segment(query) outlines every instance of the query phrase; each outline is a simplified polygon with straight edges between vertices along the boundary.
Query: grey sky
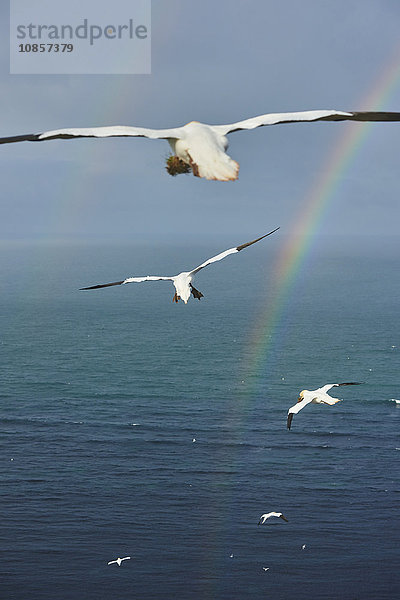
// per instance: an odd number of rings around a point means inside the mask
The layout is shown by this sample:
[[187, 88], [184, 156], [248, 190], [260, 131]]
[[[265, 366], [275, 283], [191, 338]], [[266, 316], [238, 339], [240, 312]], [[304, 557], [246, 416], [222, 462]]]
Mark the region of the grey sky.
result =
[[[202, 0], [152, 0], [152, 76], [43, 76], [9, 75], [8, 30], [8, 3], [1, 3], [1, 136], [74, 126], [129, 125], [170, 128], [194, 120], [212, 123], [227, 123], [268, 112], [316, 109], [355, 110], [373, 108], [362, 104], [397, 49], [400, 64], [399, 38], [400, 6], [398, 0]], [[218, 234], [239, 234], [239, 241], [276, 227], [288, 230], [300, 213], [306, 197], [331, 150], [344, 133], [345, 124], [325, 123], [274, 126], [230, 135], [229, 154], [241, 164], [239, 181], [230, 183], [203, 181], [190, 175], [171, 178], [163, 168], [168, 149], [167, 142], [138, 139], [81, 140], [1, 145], [2, 197], [0, 212], [0, 238], [50, 238], [133, 239], [144, 240], [202, 238]], [[342, 177], [319, 231], [329, 234], [378, 233], [382, 235], [398, 234], [399, 202], [400, 123], [374, 125]], [[382, 109], [400, 111], [400, 81]]]

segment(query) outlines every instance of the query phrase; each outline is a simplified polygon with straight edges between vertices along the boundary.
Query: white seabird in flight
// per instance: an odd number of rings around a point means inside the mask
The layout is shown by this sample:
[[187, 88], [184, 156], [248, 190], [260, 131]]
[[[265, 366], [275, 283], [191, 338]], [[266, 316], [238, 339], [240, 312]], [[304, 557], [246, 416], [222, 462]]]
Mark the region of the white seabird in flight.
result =
[[168, 141], [174, 154], [167, 162], [167, 170], [172, 175], [192, 171], [195, 176], [211, 180], [228, 181], [238, 179], [239, 164], [226, 153], [228, 146], [227, 134], [241, 130], [250, 130], [263, 126], [287, 123], [323, 121], [400, 121], [400, 112], [347, 112], [335, 110], [313, 110], [308, 111], [277, 113], [269, 113], [226, 125], [213, 125], [192, 121], [183, 126], [169, 129], [153, 129], [131, 126], [109, 126], [103, 127], [59, 129], [37, 133], [0, 138], [0, 144], [27, 141], [42, 141], [58, 139], [68, 139], [86, 137], [98, 138], [115, 137], [144, 137], [152, 139], [164, 139]]
[[121, 558], [119, 557], [115, 560], [110, 561], [106, 564], [110, 565], [115, 563], [119, 565], [117, 566], [121, 566], [122, 561], [127, 560], [132, 558], [129, 556]]
[[272, 517], [278, 517], [282, 519], [287, 522], [288, 522], [288, 519], [280, 512], [269, 512], [271, 513], [266, 513], [262, 515], [261, 516], [258, 525], [263, 524], [264, 524], [266, 520]]
[[89, 290], [125, 284], [133, 282], [156, 281], [161, 280], [172, 281], [176, 291], [173, 297], [173, 302], [177, 302], [181, 299], [186, 305], [191, 294], [200, 301], [203, 294], [195, 288], [191, 283], [195, 274], [205, 267], [213, 263], [221, 260], [229, 255], [240, 251], [254, 244], [275, 232], [279, 227], [272, 231], [252, 241], [227, 250], [209, 259], [191, 271], [182, 272], [174, 276], [154, 276], [132, 277], [120, 281], [81, 288], [81, 290]]
[[305, 390], [301, 391], [297, 403], [288, 410], [287, 427], [290, 431], [293, 415], [297, 413], [310, 403], [333, 405], [341, 401], [341, 399], [330, 397], [327, 392], [333, 387], [336, 387], [350, 385], [359, 385], [361, 382], [351, 382], [347, 383], [342, 383], [328, 384], [313, 391]]

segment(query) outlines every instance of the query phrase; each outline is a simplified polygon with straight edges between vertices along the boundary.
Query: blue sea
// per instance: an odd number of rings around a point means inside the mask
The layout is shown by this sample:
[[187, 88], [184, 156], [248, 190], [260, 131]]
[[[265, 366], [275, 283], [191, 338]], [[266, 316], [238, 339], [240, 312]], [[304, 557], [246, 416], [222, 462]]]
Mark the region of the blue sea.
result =
[[[0, 597], [5, 600], [94, 600], [157, 599], [242, 600], [253, 599], [380, 600], [400, 598], [399, 549], [399, 509], [400, 407], [392, 399], [400, 399], [399, 240], [361, 238], [346, 241], [320, 237], [288, 290], [273, 328], [264, 329], [269, 307], [276, 301], [276, 261], [286, 239], [278, 234], [199, 273], [194, 284], [205, 296], [200, 302], [192, 298], [187, 305], [171, 303], [174, 290], [169, 282], [144, 283], [84, 292], [79, 287], [147, 274], [170, 275], [192, 267], [241, 240], [216, 240], [200, 245], [171, 244], [2, 242], [0, 317], [1, 388], [1, 492]], [[334, 406], [309, 406], [294, 417], [291, 432], [286, 429], [286, 413], [301, 391], [340, 381], [361, 381], [362, 385], [333, 389], [344, 401]], [[283, 512], [289, 522], [276, 519], [258, 527], [260, 514], [272, 511]], [[119, 567], [106, 562], [126, 555], [132, 557]]]

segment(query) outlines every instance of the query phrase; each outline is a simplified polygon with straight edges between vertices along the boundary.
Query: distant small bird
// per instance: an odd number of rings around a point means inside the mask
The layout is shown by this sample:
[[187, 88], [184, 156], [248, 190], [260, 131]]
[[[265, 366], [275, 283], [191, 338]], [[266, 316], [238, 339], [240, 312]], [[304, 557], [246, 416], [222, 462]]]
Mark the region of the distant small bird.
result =
[[232, 552], [230, 555], [230, 558], [234, 558], [234, 554]]
[[221, 260], [231, 254], [236, 253], [258, 242], [278, 230], [279, 227], [272, 231], [252, 241], [227, 250], [209, 259], [191, 271], [189, 272], [182, 272], [175, 276], [154, 276], [132, 277], [112, 283], [102, 284], [81, 288], [81, 290], [90, 290], [136, 282], [167, 280], [172, 281], [176, 291], [173, 297], [173, 302], [177, 303], [181, 299], [186, 305], [191, 294], [200, 301], [203, 294], [194, 287], [191, 283], [195, 274], [197, 274], [200, 270], [213, 263]]
[[351, 382], [349, 383], [340, 383], [328, 384], [313, 391], [305, 390], [301, 391], [297, 403], [288, 410], [287, 427], [290, 430], [293, 417], [294, 414], [296, 414], [305, 407], [308, 403], [324, 404], [333, 405], [341, 401], [340, 399], [331, 397], [326, 393], [333, 387], [352, 385], [359, 385], [361, 382]]
[[110, 565], [116, 563], [120, 568], [122, 561], [127, 560], [132, 558], [129, 556], [121, 558], [119, 558], [119, 557], [115, 560], [110, 561], [106, 564]]
[[267, 571], [271, 568], [267, 567], [263, 567], [264, 572], [265, 571]]
[[400, 400], [398, 399], [392, 399], [390, 400], [396, 403], [396, 404], [400, 404]]
[[266, 513], [262, 515], [261, 516], [258, 525], [263, 524], [264, 524], [266, 520], [272, 517], [278, 517], [282, 519], [287, 522], [288, 522], [288, 520], [282, 513], [278, 512], [269, 512], [271, 513]]
[[306, 544], [303, 544], [302, 546], [302, 550], [305, 550], [306, 546]]
[[28, 141], [38, 142], [57, 139], [123, 137], [144, 137], [152, 139], [166, 139], [174, 153], [167, 161], [167, 170], [171, 175], [175, 175], [192, 171], [195, 176], [211, 180], [228, 181], [238, 179], [239, 164], [226, 153], [228, 146], [227, 134], [241, 130], [251, 130], [259, 127], [286, 123], [324, 121], [400, 121], [400, 112], [347, 112], [336, 110], [312, 110], [296, 112], [269, 113], [229, 124], [211, 125], [192, 120], [184, 126], [166, 129], [154, 129], [131, 126], [118, 126], [60, 129], [31, 134], [0, 138], [0, 144]]
[[193, 438], [192, 441], [193, 443], [196, 442], [196, 438]]

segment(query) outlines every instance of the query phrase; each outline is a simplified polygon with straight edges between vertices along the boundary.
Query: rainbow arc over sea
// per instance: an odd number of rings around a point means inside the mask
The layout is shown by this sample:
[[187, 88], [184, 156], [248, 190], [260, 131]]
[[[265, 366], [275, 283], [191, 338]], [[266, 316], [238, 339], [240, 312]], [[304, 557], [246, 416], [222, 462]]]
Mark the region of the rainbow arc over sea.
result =
[[[249, 333], [241, 375], [244, 379], [245, 386], [238, 389], [226, 418], [226, 424], [232, 437], [238, 439], [244, 437], [246, 432], [247, 409], [257, 395], [262, 371], [272, 371], [275, 363], [275, 356], [285, 347], [285, 337], [294, 298], [293, 291], [298, 283], [311, 256], [314, 239], [322, 225], [330, 205], [334, 201], [336, 191], [375, 123], [343, 123], [344, 130], [340, 135], [337, 142], [318, 170], [318, 174], [302, 202], [287, 232], [289, 241], [280, 251], [273, 276], [268, 275], [268, 286], [272, 286], [276, 295], [258, 315], [252, 329]], [[357, 110], [368, 110], [375, 111], [384, 110], [387, 102], [400, 84], [400, 46], [398, 46], [386, 67], [374, 81], [370, 90], [357, 105]], [[229, 540], [229, 526], [226, 522], [226, 514], [235, 507], [235, 482], [232, 475], [227, 488], [224, 510], [220, 512], [215, 534]], [[240, 445], [230, 458], [232, 464], [242, 469], [240, 459], [243, 451]], [[215, 555], [215, 560], [221, 559]]]
[[[330, 153], [319, 169], [319, 174], [315, 179], [300, 206], [299, 213], [294, 217], [292, 227], [287, 231], [289, 240], [280, 253], [274, 275], [268, 284], [276, 291], [275, 299], [259, 314], [248, 341], [250, 349], [245, 372], [256, 376], [272, 358], [275, 347], [283, 345], [282, 334], [285, 330], [281, 325], [289, 316], [293, 295], [292, 291], [299, 281], [310, 254], [315, 235], [320, 229], [330, 204], [334, 201], [336, 191], [344, 176], [375, 124], [371, 123], [345, 123], [343, 132]], [[384, 110], [385, 105], [400, 84], [400, 46], [398, 46], [388, 64], [379, 75], [357, 109], [375, 111]], [[247, 394], [256, 391], [247, 387]]]

